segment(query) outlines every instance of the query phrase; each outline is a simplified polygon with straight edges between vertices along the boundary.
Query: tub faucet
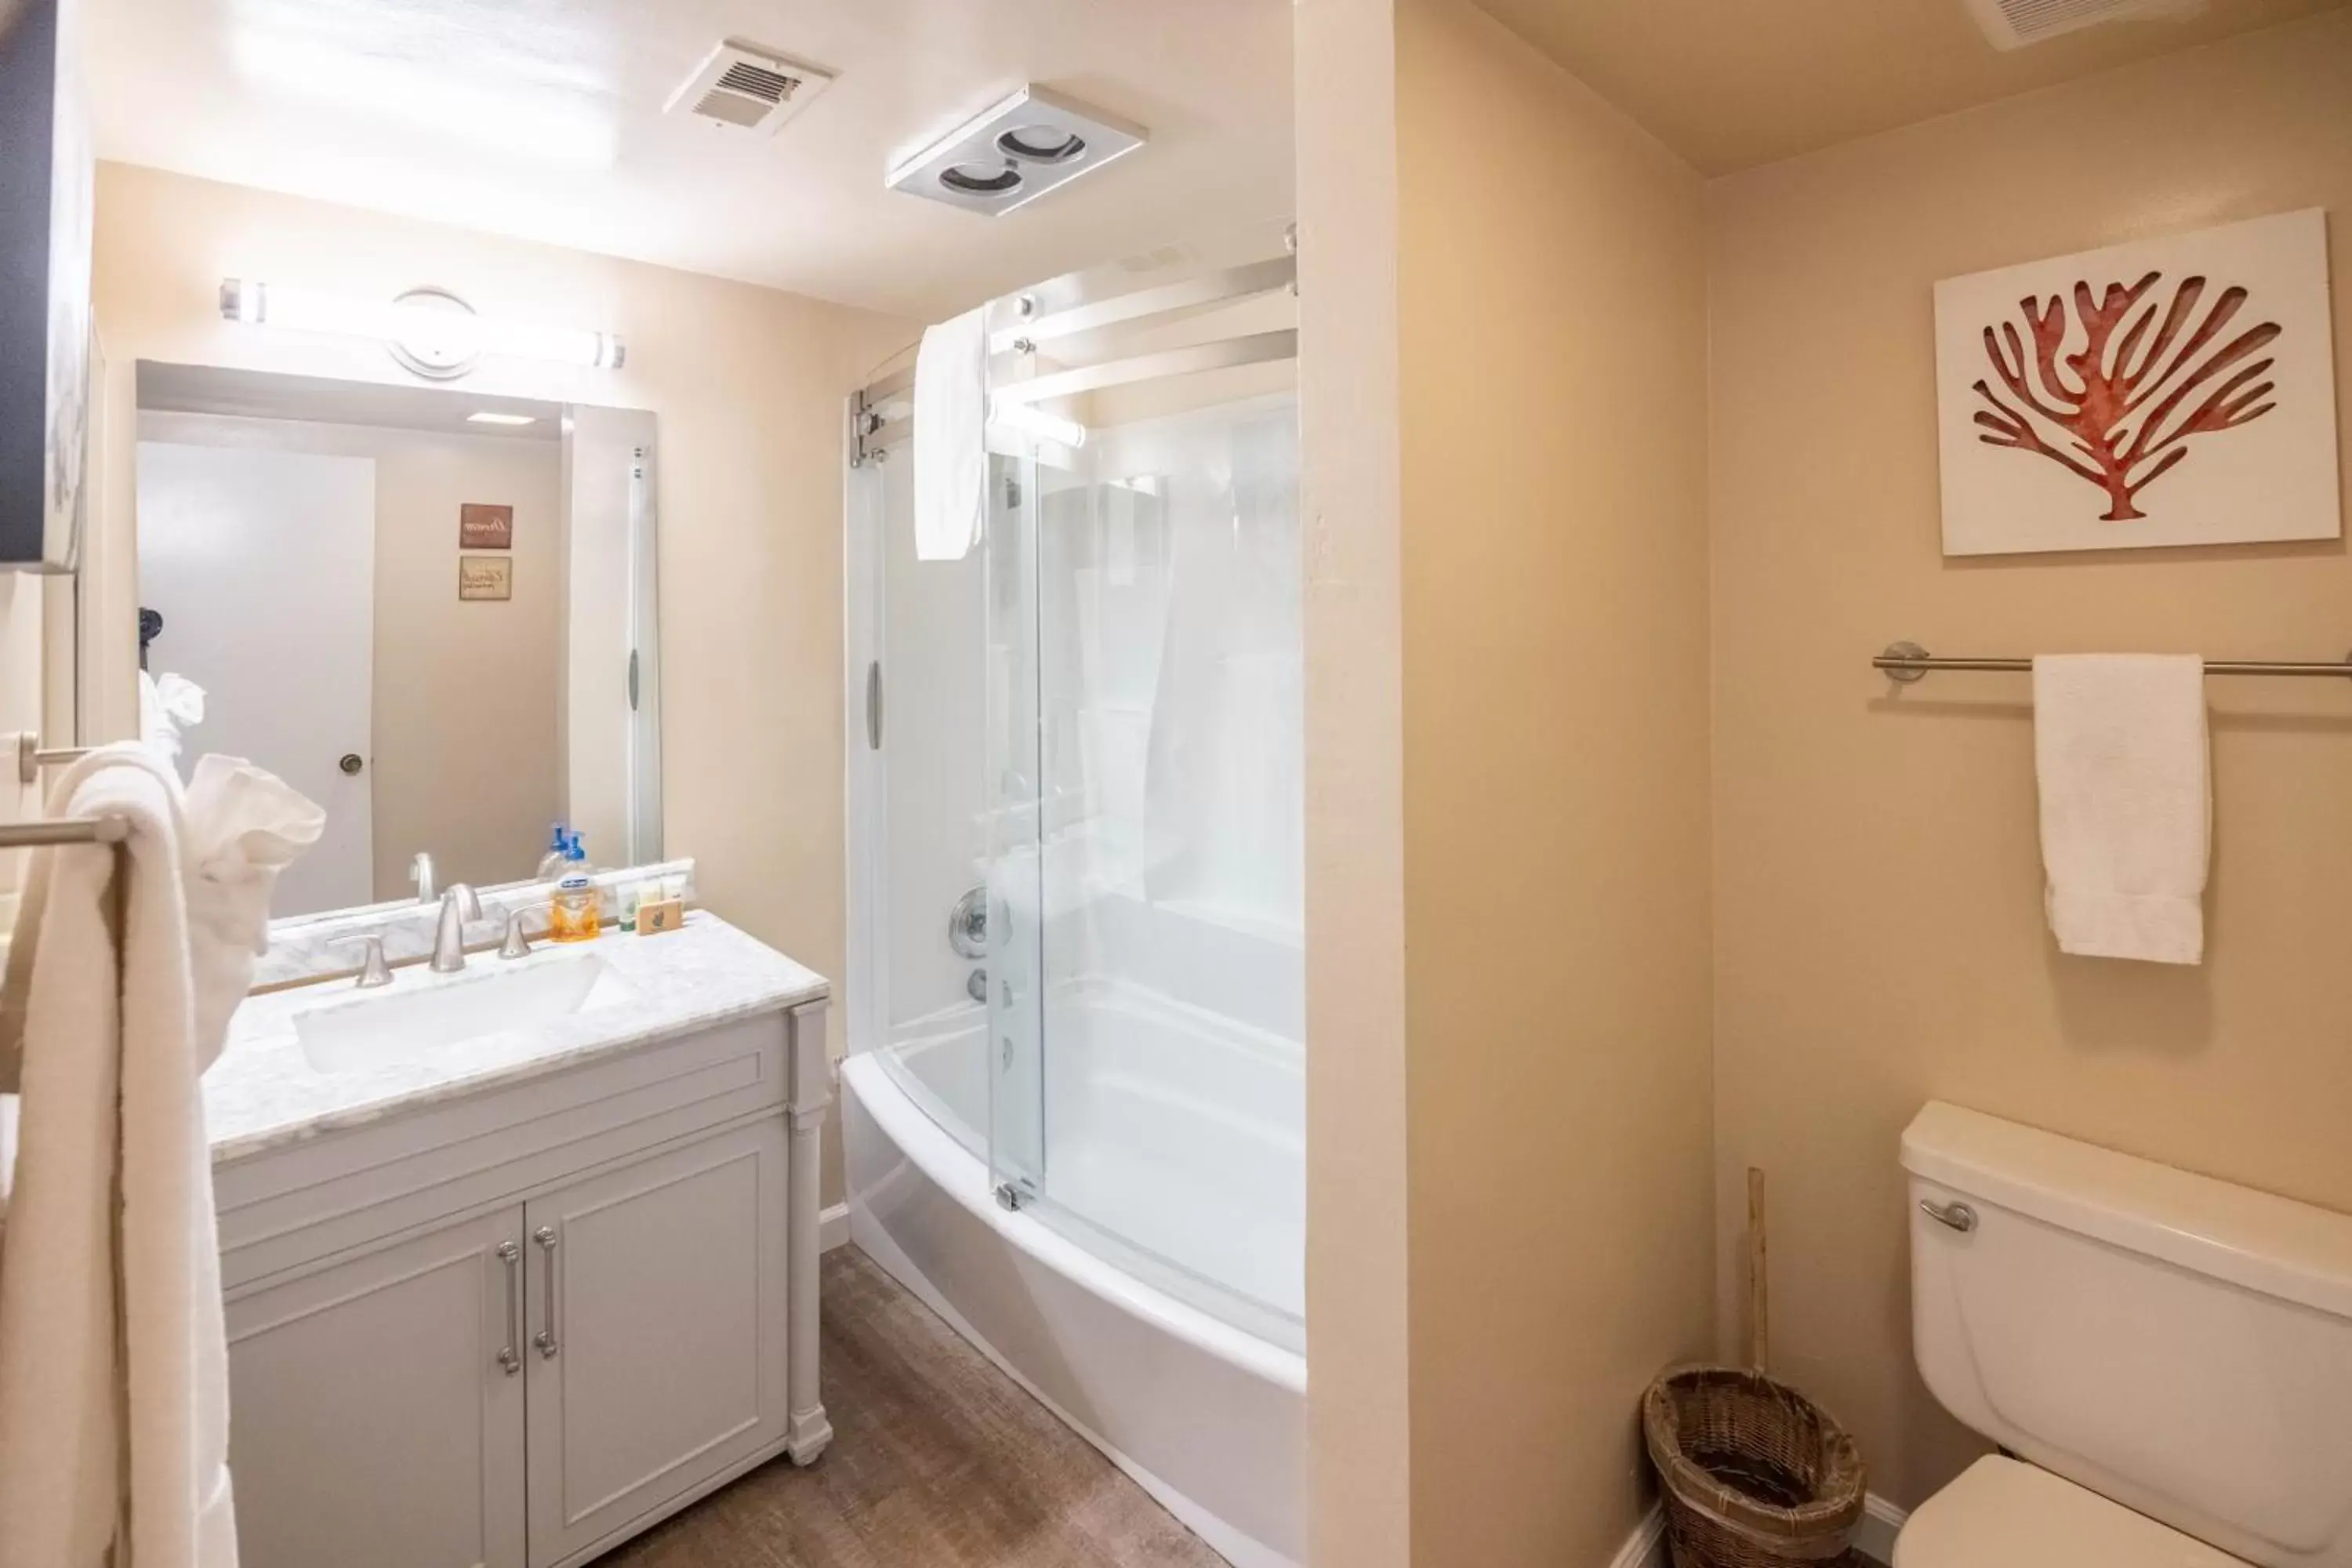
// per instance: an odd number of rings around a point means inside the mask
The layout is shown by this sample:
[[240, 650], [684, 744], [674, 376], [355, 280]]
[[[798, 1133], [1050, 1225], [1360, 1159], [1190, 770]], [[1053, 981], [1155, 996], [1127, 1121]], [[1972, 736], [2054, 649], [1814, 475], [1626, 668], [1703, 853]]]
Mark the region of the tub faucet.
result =
[[460, 972], [466, 967], [464, 930], [466, 921], [484, 919], [482, 906], [474, 887], [462, 881], [451, 884], [442, 894], [429, 967], [433, 972], [446, 973]]

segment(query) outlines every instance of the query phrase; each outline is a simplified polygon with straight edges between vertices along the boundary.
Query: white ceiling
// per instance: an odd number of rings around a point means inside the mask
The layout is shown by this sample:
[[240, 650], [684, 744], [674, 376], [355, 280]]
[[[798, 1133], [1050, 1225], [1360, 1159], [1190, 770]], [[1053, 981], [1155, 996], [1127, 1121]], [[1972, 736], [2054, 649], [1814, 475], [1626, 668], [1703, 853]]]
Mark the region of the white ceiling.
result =
[[[1223, 226], [1281, 219], [1292, 209], [1288, 0], [87, 0], [90, 79], [100, 156], [751, 281], [931, 319], [1025, 282]], [[885, 167], [1030, 79], [1055, 88], [1150, 129], [1149, 147], [999, 220], [885, 190]], [[839, 79], [769, 140], [660, 113], [661, 104], [721, 37], [740, 37], [838, 71]]]

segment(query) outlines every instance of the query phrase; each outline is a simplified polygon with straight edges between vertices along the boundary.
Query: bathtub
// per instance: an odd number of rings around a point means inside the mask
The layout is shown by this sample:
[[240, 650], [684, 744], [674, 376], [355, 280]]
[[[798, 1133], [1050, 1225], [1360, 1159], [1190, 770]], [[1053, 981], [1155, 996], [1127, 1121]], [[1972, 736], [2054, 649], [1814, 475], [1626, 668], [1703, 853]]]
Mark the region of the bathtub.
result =
[[978, 1010], [945, 1016], [914, 1040], [851, 1057], [842, 1070], [852, 1237], [863, 1249], [1238, 1568], [1295, 1568], [1305, 1560], [1306, 1363], [1297, 1324], [1304, 1167], [1297, 1138], [1301, 1067], [1296, 1046], [1132, 988], [1089, 987], [1059, 1004], [1045, 1068], [1046, 1201], [1017, 1211], [999, 1207], [980, 1142], [952, 1108], [985, 1106], [986, 1026]]

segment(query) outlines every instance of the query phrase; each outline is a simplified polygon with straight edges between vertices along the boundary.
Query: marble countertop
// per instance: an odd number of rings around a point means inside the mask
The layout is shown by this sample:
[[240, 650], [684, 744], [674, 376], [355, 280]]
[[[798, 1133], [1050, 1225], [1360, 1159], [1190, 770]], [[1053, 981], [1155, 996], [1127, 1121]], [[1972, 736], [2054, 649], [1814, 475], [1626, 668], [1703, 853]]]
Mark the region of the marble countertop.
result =
[[[829, 995], [829, 982], [707, 911], [694, 911], [677, 932], [644, 937], [614, 931], [586, 944], [541, 944], [528, 957], [511, 961], [478, 953], [462, 974], [438, 975], [420, 965], [399, 967], [391, 988], [363, 992], [339, 979], [247, 997], [232, 1019], [226, 1048], [202, 1079], [208, 1130], [215, 1164], [486, 1089], [509, 1084], [740, 1017], [793, 1007]], [[468, 983], [520, 966], [565, 963], [593, 953], [621, 984], [612, 998], [543, 1024], [475, 1037], [456, 1045], [330, 1073], [311, 1068], [295, 1032], [299, 1013]]]

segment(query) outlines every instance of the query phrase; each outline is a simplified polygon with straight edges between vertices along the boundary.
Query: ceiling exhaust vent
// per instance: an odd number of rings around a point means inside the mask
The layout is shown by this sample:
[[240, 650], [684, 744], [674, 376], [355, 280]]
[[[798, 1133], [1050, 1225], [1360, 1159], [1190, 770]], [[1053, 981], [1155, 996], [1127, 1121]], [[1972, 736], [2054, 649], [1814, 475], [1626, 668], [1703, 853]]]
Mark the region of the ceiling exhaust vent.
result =
[[757, 45], [730, 38], [717, 46], [664, 106], [664, 113], [686, 113], [724, 127], [771, 134], [832, 81], [834, 73]]
[[1970, 14], [1997, 49], [2011, 50], [2109, 21], [2186, 18], [2205, 9], [2205, 0], [1966, 0]]
[[1144, 128], [1033, 84], [1017, 90], [938, 141], [895, 163], [885, 175], [887, 187], [988, 216], [1002, 216], [1079, 176], [1105, 165], [1142, 145], [1149, 135]]

